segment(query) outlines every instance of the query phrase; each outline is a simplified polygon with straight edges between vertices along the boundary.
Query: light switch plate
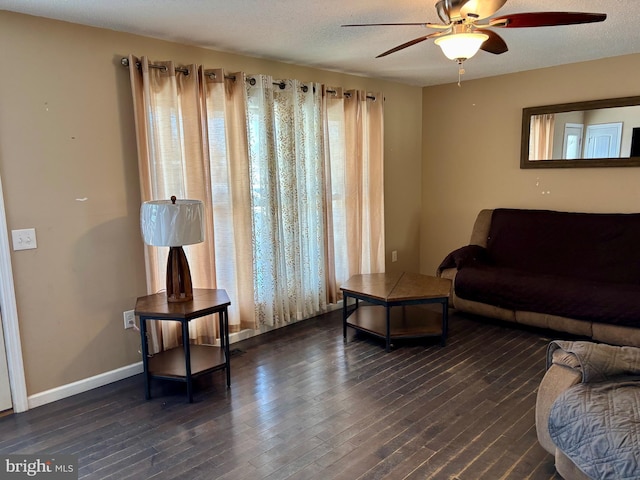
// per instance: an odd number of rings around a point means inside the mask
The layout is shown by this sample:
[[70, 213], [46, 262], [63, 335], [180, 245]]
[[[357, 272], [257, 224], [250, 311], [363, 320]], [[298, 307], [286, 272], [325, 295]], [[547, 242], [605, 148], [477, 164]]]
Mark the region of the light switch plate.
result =
[[12, 230], [12, 234], [13, 246], [14, 251], [20, 250], [33, 249], [37, 249], [36, 233], [34, 228], [30, 228], [28, 229]]

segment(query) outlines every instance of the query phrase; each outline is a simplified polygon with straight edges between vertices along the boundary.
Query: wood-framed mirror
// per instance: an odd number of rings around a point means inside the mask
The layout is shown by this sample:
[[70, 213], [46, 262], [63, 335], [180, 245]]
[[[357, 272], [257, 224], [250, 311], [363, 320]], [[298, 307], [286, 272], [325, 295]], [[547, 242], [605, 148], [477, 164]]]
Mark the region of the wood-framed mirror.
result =
[[520, 169], [546, 168], [607, 167], [627, 167], [640, 166], [640, 96], [627, 97], [524, 108], [522, 116], [521, 154]]

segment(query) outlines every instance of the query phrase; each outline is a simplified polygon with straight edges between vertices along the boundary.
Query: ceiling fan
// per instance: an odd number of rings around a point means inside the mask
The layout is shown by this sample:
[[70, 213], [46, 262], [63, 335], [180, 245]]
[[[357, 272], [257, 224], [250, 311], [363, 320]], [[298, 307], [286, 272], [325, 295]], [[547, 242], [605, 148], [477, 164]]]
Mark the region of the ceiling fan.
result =
[[494, 54], [501, 54], [509, 51], [506, 42], [491, 28], [518, 28], [569, 25], [598, 22], [606, 20], [606, 14], [573, 12], [542, 12], [518, 13], [492, 18], [485, 23], [477, 23], [492, 16], [506, 4], [507, 0], [436, 0], [435, 5], [436, 12], [442, 23], [386, 23], [341, 25], [345, 27], [376, 26], [421, 26], [439, 31], [419, 37], [381, 53], [376, 58], [383, 57], [419, 43], [431, 38], [435, 38], [435, 42], [449, 59], [455, 60], [460, 66], [460, 73], [464, 73], [461, 63], [476, 54], [479, 49]]

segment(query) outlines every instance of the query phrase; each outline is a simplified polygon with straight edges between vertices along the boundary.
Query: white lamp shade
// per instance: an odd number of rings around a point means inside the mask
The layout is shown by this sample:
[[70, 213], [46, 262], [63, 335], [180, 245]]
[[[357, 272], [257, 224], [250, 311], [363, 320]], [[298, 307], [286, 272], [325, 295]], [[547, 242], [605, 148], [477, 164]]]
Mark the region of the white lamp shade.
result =
[[465, 60], [471, 58], [478, 52], [483, 42], [489, 38], [487, 34], [481, 33], [460, 33], [439, 37], [434, 41], [436, 45], [440, 46], [445, 56], [452, 60]]
[[145, 243], [154, 246], [166, 246], [175, 247], [199, 243], [204, 241], [204, 210], [203, 203], [198, 200], [178, 200], [174, 203], [169, 200], [143, 202], [141, 209], [141, 231]]

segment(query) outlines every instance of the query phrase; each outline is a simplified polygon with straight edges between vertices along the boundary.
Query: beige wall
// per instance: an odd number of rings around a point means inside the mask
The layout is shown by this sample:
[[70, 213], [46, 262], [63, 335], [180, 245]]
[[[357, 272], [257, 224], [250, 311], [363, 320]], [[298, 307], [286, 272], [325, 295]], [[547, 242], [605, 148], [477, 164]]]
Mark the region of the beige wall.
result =
[[[423, 189], [421, 235], [421, 273], [433, 273], [446, 254], [453, 249], [468, 243], [473, 222], [479, 209], [501, 207], [532, 208], [595, 212], [640, 212], [640, 168], [600, 168], [520, 170], [519, 165], [522, 108], [543, 105], [639, 95], [640, 55], [631, 55], [465, 82], [459, 87], [455, 84], [425, 88], [423, 98]], [[473, 62], [482, 60], [478, 57], [469, 62], [466, 70], [472, 70]], [[457, 73], [452, 65], [452, 82]]]
[[11, 253], [28, 394], [41, 392], [140, 361], [138, 334], [123, 329], [122, 311], [133, 308], [136, 297], [146, 293], [142, 248], [139, 232], [139, 193], [134, 130], [127, 70], [120, 65], [120, 58], [130, 53], [149, 56], [153, 60], [171, 59], [181, 63], [199, 62], [208, 67], [324, 82], [330, 85], [384, 92], [385, 103], [385, 187], [387, 259], [397, 249], [400, 260], [387, 268], [418, 271], [420, 247], [422, 96], [420, 88], [211, 51], [147, 38], [0, 11], [0, 61], [4, 69], [0, 79], [0, 174], [3, 182], [9, 230], [36, 227], [38, 249]]

